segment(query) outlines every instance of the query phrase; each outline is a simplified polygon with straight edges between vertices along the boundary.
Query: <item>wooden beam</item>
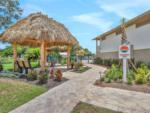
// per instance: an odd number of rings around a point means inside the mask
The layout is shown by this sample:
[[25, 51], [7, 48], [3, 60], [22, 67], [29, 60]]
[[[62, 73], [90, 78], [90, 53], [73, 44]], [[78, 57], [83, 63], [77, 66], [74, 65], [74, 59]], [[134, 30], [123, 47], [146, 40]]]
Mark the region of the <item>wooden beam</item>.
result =
[[44, 71], [45, 69], [45, 43], [46, 42], [42, 41], [40, 49], [40, 59], [41, 71]]
[[44, 53], [45, 56], [44, 61], [46, 67], [47, 59], [47, 48], [46, 50], [47, 47], [45, 43], [45, 47], [44, 50], [45, 48]]
[[13, 49], [13, 53], [14, 63], [14, 71], [16, 71], [16, 65], [15, 64], [17, 60], [17, 45], [15, 41], [12, 45]]
[[70, 63], [70, 55], [71, 47], [69, 45], [67, 48], [67, 69], [69, 69]]

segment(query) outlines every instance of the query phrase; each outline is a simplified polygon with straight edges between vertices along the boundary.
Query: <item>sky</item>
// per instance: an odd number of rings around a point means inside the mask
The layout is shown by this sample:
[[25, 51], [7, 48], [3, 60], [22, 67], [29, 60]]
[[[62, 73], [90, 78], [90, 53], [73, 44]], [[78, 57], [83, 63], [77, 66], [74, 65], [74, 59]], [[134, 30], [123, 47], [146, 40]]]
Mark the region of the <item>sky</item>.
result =
[[[22, 18], [23, 18], [29, 15], [30, 13], [41, 12], [64, 24], [69, 30], [77, 39], [82, 47], [87, 48], [95, 54], [96, 48], [95, 40], [94, 42], [92, 39], [101, 34], [119, 25], [120, 21], [123, 17], [127, 20], [131, 19], [136, 16], [143, 13], [148, 10], [149, 10], [150, 6], [150, 0], [20, 0], [20, 6], [23, 10], [23, 13]], [[0, 48], [4, 48], [7, 44], [0, 44]]]

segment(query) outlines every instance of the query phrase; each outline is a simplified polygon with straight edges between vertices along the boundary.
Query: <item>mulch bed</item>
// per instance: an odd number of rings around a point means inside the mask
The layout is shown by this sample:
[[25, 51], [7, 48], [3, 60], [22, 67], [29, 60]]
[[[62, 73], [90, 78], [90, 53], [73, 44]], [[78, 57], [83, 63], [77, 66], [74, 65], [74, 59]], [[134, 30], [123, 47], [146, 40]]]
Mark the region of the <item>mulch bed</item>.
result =
[[[69, 80], [70, 79], [68, 79], [64, 77], [63, 76], [62, 81], [58, 82], [60, 81], [51, 80], [53, 79], [48, 79], [48, 82], [47, 83], [42, 85], [43, 86], [44, 86], [49, 89], [51, 89], [59, 85], [60, 85], [65, 82]], [[26, 82], [30, 84], [39, 85], [38, 82], [38, 80], [30, 81], [29, 81], [25, 79], [19, 79], [22, 81]]]
[[62, 80], [63, 81], [57, 82], [59, 81], [55, 81], [51, 79], [49, 79], [47, 85], [46, 83], [46, 87], [48, 87], [48, 89], [51, 89], [59, 85], [60, 85], [65, 82], [69, 80], [69, 79], [63, 77]]
[[110, 83], [106, 83], [99, 80], [96, 80], [95, 85], [101, 87], [108, 87], [122, 89], [132, 91], [142, 92], [146, 93], [150, 93], [150, 85], [138, 85], [136, 84], [130, 85], [123, 83], [118, 83], [114, 82]]

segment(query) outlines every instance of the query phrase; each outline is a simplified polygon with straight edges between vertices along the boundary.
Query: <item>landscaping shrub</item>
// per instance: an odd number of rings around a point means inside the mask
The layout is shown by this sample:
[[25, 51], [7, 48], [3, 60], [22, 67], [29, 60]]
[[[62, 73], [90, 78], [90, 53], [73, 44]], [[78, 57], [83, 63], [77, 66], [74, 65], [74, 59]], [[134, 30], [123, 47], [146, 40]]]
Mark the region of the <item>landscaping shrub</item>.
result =
[[106, 76], [105, 77], [110, 79], [110, 81], [114, 80], [112, 81], [118, 81], [116, 80], [122, 79], [122, 69], [121, 69], [115, 65], [113, 64], [110, 69], [106, 72]]
[[82, 61], [80, 62], [79, 63], [79, 67], [82, 67], [84, 65]]
[[133, 80], [131, 76], [128, 76], [127, 79], [127, 84], [130, 84], [131, 85]]
[[143, 71], [145, 70], [139, 69], [138, 70], [136, 75], [135, 82], [138, 84], [143, 84], [147, 83], [147, 77], [145, 72]]
[[142, 64], [146, 64], [142, 61], [137, 61], [136, 63], [136, 67], [139, 68], [140, 68]]
[[119, 65], [119, 61], [121, 60], [118, 59], [113, 59], [112, 62], [112, 64]]
[[37, 80], [37, 72], [34, 70], [33, 70], [29, 71], [29, 73], [27, 75], [27, 80], [32, 80], [30, 81], [34, 80]]
[[48, 74], [44, 71], [40, 71], [39, 74], [38, 78], [39, 82], [37, 83], [42, 84], [43, 84], [47, 83], [48, 78]]
[[127, 74], [127, 84], [132, 84], [132, 83], [135, 79], [135, 74], [131, 69]]
[[94, 63], [97, 64], [102, 65], [103, 64], [103, 60], [100, 58], [98, 57], [94, 59]]
[[130, 76], [134, 81], [135, 77], [135, 72], [133, 70], [129, 70], [127, 74], [127, 76]]
[[149, 72], [150, 72], [150, 71], [147, 66], [148, 65], [142, 64], [141, 64], [140, 68], [143, 69], [146, 74]]
[[37, 61], [33, 60], [31, 63], [31, 67], [33, 68], [37, 68], [41, 66], [40, 65], [39, 61]]
[[96, 58], [94, 61], [95, 64], [107, 66], [111, 67], [112, 64], [118, 65], [119, 63], [119, 59], [106, 59]]
[[59, 69], [57, 69], [55, 73], [56, 77], [57, 82], [58, 81], [61, 81], [62, 79], [62, 71]]
[[[128, 84], [132, 84], [134, 82], [138, 84], [145, 84], [149, 82], [150, 84], [150, 71], [147, 65], [142, 63], [143, 62], [138, 62], [138, 65], [141, 65], [137, 68], [137, 72], [132, 71], [134, 70], [129, 70], [129, 72], [127, 74], [127, 82]], [[107, 83], [111, 83], [109, 82], [115, 81], [120, 82], [118, 81], [122, 80], [123, 75], [122, 68], [118, 67], [117, 65], [113, 64], [110, 69], [107, 70], [105, 75], [101, 80], [101, 81], [105, 81]], [[110, 60], [110, 58], [108, 62], [108, 60], [104, 60], [104, 63], [102, 64], [109, 65], [114, 62], [117, 64], [119, 64], [119, 60]]]
[[138, 84], [144, 84], [148, 82], [148, 73], [150, 72], [147, 66], [143, 64], [141, 64], [140, 68], [137, 69], [137, 72], [135, 76], [135, 82]]
[[109, 83], [111, 83], [111, 79], [106, 77], [104, 78], [104, 82]]
[[104, 59], [103, 61], [103, 65], [106, 66], [110, 66], [110, 60], [108, 59]]
[[62, 64], [60, 65], [65, 65], [67, 62], [66, 58], [62, 58], [60, 62]]
[[76, 62], [75, 64], [74, 62], [75, 70], [79, 70], [81, 66], [82, 68], [83, 64], [82, 62]]

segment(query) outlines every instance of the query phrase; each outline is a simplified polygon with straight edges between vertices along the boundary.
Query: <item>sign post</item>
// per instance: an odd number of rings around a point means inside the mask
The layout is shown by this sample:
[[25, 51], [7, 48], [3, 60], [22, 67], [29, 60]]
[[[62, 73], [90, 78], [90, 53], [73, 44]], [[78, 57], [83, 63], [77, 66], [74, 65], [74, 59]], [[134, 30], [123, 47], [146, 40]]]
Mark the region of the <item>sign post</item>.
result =
[[124, 58], [123, 61], [123, 82], [127, 82], [127, 59]]
[[130, 59], [131, 55], [130, 57], [131, 51], [130, 45], [126, 44], [122, 44], [124, 45], [120, 45], [119, 48], [119, 58], [122, 59], [123, 59], [123, 82], [127, 82], [127, 60]]

